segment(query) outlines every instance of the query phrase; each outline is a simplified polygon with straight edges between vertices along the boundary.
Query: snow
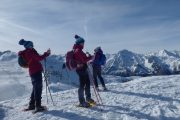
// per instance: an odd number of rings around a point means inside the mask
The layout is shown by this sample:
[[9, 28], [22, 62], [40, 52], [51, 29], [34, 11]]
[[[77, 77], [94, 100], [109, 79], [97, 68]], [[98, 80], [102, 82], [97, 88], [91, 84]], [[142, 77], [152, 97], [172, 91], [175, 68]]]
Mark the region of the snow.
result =
[[[74, 105], [78, 105], [78, 98], [77, 94], [78, 88], [78, 77], [74, 71], [69, 71], [66, 69], [62, 69], [62, 65], [64, 61], [62, 56], [57, 56], [53, 55], [47, 59], [47, 64], [50, 88], [55, 105], [53, 107], [50, 97], [48, 93], [48, 102], [47, 104], [46, 94], [45, 83], [43, 89], [42, 104], [48, 106], [48, 111], [42, 113], [38, 113], [34, 115], [30, 112], [22, 112], [22, 109], [27, 107], [28, 105], [32, 85], [27, 69], [23, 69], [18, 66], [16, 57], [14, 58], [12, 57], [12, 53], [7, 52], [3, 53], [0, 53], [0, 56], [7, 56], [2, 58], [5, 60], [0, 61], [0, 120], [180, 120], [180, 75], [163, 76], [141, 77], [123, 77], [111, 75], [104, 75], [106, 85], [109, 91], [101, 91], [99, 92], [103, 102], [103, 105], [98, 105], [92, 108], [79, 108]], [[92, 98], [97, 101], [92, 86], [91, 88]], [[113, 61], [114, 54], [113, 56], [109, 56], [109, 60]]]
[[180, 51], [173, 51], [161, 50], [157, 52], [145, 54], [138, 54], [127, 50], [123, 50], [121, 51], [120, 51], [116, 54], [110, 56], [112, 57], [107, 56], [107, 62], [103, 70], [105, 74], [114, 75], [128, 76], [137, 75], [143, 76], [154, 75], [164, 75], [175, 74], [179, 73], [180, 69], [180, 55], [179, 57]]
[[17, 57], [16, 53], [10, 51], [6, 51], [4, 52], [0, 52], [0, 61], [9, 61]]
[[[78, 102], [77, 93], [77, 88], [72, 89], [58, 92], [52, 94], [55, 102], [55, 106], [53, 106], [50, 100], [48, 104], [46, 104], [46, 97], [44, 93], [42, 100], [43, 104], [48, 106], [48, 111], [42, 113], [38, 113], [34, 115], [30, 112], [22, 112], [21, 110], [26, 107], [28, 102], [28, 98], [24, 97], [11, 100], [5, 101], [0, 102], [0, 109], [1, 113], [0, 115], [2, 119], [7, 120], [68, 120], [85, 120], [83, 119], [91, 120], [140, 120], [138, 119], [145, 120], [180, 120], [180, 83], [179, 78], [180, 80], [180, 75], [175, 76], [159, 76], [142, 78], [138, 78], [134, 80], [127, 82], [123, 83], [119, 82], [112, 82], [106, 85], [109, 91], [105, 92], [100, 92], [101, 97], [103, 101], [103, 105], [99, 105], [95, 107], [89, 109], [85, 108], [79, 108], [75, 106]], [[92, 95], [95, 100], [95, 98], [92, 87], [91, 89]], [[112, 77], [111, 77], [111, 79], [117, 79]]]
[[25, 95], [31, 91], [31, 84], [30, 79], [28, 75], [28, 72], [24, 69], [20, 68], [17, 64], [17, 60], [15, 59], [10, 62], [5, 61], [1, 61], [0, 64], [0, 97], [0, 101], [15, 98], [20, 96]]

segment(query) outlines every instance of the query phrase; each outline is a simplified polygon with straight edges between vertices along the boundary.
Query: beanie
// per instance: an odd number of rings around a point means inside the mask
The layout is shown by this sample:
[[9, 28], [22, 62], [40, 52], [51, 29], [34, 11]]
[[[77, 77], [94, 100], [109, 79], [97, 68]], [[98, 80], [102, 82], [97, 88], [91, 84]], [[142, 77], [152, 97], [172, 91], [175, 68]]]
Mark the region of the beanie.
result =
[[31, 41], [27, 41], [23, 39], [22, 38], [19, 42], [19, 45], [22, 45], [26, 48], [33, 48], [33, 42]]
[[85, 42], [85, 40], [81, 37], [77, 35], [75, 35], [75, 40], [76, 38], [75, 44], [80, 44]]
[[93, 50], [96, 52], [101, 51], [101, 47], [99, 47], [101, 46], [97, 47]]

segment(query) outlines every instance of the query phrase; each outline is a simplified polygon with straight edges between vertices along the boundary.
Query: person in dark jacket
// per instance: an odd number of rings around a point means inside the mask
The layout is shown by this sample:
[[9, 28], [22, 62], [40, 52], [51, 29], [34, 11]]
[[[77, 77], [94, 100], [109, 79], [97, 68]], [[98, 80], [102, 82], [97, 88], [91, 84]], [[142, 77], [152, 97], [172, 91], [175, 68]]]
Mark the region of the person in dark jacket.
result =
[[94, 58], [92, 63], [94, 64], [92, 64], [93, 68], [93, 74], [95, 86], [97, 90], [99, 90], [98, 85], [97, 77], [98, 77], [102, 85], [103, 89], [103, 90], [107, 90], [106, 86], [105, 85], [104, 80], [101, 74], [101, 61], [100, 63], [101, 56], [103, 53], [102, 49], [100, 48], [102, 47], [98, 47], [94, 49]]
[[41, 105], [42, 86], [42, 74], [43, 68], [41, 63], [40, 62], [50, 55], [50, 49], [42, 55], [39, 55], [35, 49], [33, 47], [33, 42], [31, 41], [27, 41], [23, 39], [22, 38], [19, 42], [19, 44], [24, 46], [25, 48], [25, 50], [19, 52], [18, 54], [24, 58], [28, 65], [29, 72], [29, 76], [30, 75], [33, 87], [32, 91], [28, 108], [25, 110], [34, 110], [36, 111], [44, 109]]
[[[91, 58], [92, 57], [87, 57], [85, 53], [82, 51], [84, 47], [84, 44], [85, 40], [79, 36], [77, 35], [75, 35], [76, 42], [75, 43], [73, 47], [74, 53], [74, 57], [77, 63], [77, 66], [76, 71], [79, 77], [79, 81], [80, 83], [78, 91], [78, 94], [80, 106], [85, 107], [89, 107], [90, 105], [90, 103], [95, 103], [93, 99], [91, 98], [90, 87], [90, 82], [87, 70], [87, 63]], [[86, 99], [86, 101], [84, 97], [84, 92], [85, 90]]]

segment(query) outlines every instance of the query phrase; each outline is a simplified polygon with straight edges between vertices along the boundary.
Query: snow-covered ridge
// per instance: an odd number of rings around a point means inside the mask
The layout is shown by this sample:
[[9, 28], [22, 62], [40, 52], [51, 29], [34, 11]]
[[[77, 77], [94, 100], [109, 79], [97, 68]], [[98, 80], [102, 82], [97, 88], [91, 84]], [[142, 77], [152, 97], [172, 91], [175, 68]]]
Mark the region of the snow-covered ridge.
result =
[[[120, 51], [116, 54], [106, 54], [107, 58], [107, 62], [103, 69], [103, 73], [109, 75], [131, 76], [139, 76], [158, 75], [163, 75], [176, 74], [180, 73], [180, 51], [173, 51], [161, 50], [157, 52], [145, 54], [138, 54], [127, 50], [124, 50]], [[65, 60], [63, 55], [51, 55], [47, 60], [49, 68], [47, 69], [55, 69], [56, 71], [60, 71], [62, 65]], [[9, 61], [15, 59], [17, 59], [17, 54], [13, 52], [9, 51], [4, 51], [6, 52], [0, 52], [0, 61]]]
[[103, 70], [105, 74], [117, 75], [126, 76], [141, 75], [139, 76], [158, 75], [164, 75], [175, 74], [180, 73], [180, 51], [173, 51], [161, 50], [157, 52], [145, 54], [138, 54], [127, 50], [124, 50], [120, 51], [116, 54], [108, 59], [106, 64]]
[[17, 54], [8, 50], [9, 51], [0, 52], [0, 61], [9, 61], [14, 59], [17, 58]]

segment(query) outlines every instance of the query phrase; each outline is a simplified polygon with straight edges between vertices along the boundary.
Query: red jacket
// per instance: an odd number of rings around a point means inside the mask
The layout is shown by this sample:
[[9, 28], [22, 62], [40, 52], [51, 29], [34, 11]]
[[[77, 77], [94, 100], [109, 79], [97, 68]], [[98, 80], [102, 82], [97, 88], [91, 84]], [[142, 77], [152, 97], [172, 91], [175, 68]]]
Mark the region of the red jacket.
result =
[[[74, 53], [74, 57], [78, 65], [79, 64], [85, 64], [86, 66], [87, 62], [93, 57], [87, 57], [85, 53], [82, 51], [83, 47], [84, 46], [78, 45], [75, 44], [73, 47]], [[78, 68], [77, 67], [77, 69], [78, 69]]]
[[25, 51], [20, 51], [18, 54], [20, 55], [27, 61], [29, 70], [29, 74], [32, 75], [38, 72], [44, 71], [43, 70], [43, 68], [40, 62], [41, 61], [47, 57], [48, 55], [49, 57], [49, 54], [45, 52], [43, 55], [39, 55], [35, 49], [28, 48], [28, 49], [23, 50]]

